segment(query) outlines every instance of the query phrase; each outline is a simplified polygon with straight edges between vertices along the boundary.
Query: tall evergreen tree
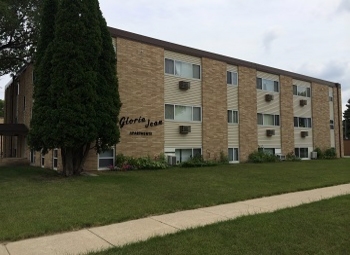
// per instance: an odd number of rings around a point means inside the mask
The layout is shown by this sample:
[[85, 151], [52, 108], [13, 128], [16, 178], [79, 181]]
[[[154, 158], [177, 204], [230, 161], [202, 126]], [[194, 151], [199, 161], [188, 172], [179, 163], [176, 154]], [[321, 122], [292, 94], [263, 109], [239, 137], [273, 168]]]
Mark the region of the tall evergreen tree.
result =
[[0, 0], [0, 76], [11, 73], [16, 73], [19, 69], [32, 60], [36, 47], [38, 35], [38, 29], [42, 4], [42, 0]]
[[40, 124], [46, 127], [39, 127], [40, 122], [33, 122], [31, 134], [36, 134], [35, 130], [43, 136], [31, 135], [30, 144], [35, 150], [61, 148], [61, 152], [64, 175], [68, 176], [80, 173], [89, 150], [93, 147], [99, 152], [105, 150], [119, 141], [119, 130], [117, 124], [117, 119], [120, 107], [120, 103], [117, 85], [115, 54], [107, 27], [97, 0], [61, 0], [56, 17], [54, 38], [46, 49], [44, 54], [38, 53], [43, 58], [39, 61], [38, 76], [43, 75], [42, 68], [42, 63], [49, 61], [50, 63], [48, 72], [51, 74], [47, 90], [49, 95], [44, 102], [46, 114], [39, 112], [34, 113], [48, 120]]
[[55, 19], [58, 9], [58, 0], [44, 0], [43, 7], [43, 13], [41, 17], [41, 26], [34, 67], [34, 74], [35, 80], [33, 98], [34, 100], [31, 123], [31, 131], [28, 137], [30, 145], [37, 150], [42, 150], [45, 154], [49, 146], [48, 135], [50, 132], [50, 127], [42, 124], [50, 121], [51, 113], [51, 105], [52, 103], [50, 90], [51, 74], [52, 65], [51, 61], [54, 49], [53, 45], [55, 26]]
[[116, 54], [113, 45], [112, 39], [108, 30], [106, 22], [102, 15], [101, 11], [99, 11], [99, 18], [102, 41], [102, 52], [99, 58], [98, 73], [97, 100], [97, 104], [96, 108], [99, 109], [100, 120], [97, 124], [98, 130], [98, 138], [96, 141], [96, 145], [97, 151], [103, 151], [119, 142], [120, 135], [119, 128], [116, 124], [117, 123], [121, 105], [118, 90], [118, 82], [116, 70]]
[[343, 136], [348, 139], [350, 139], [350, 98], [347, 102], [346, 107], [348, 108], [344, 111], [343, 116], [344, 120], [343, 121], [344, 129]]

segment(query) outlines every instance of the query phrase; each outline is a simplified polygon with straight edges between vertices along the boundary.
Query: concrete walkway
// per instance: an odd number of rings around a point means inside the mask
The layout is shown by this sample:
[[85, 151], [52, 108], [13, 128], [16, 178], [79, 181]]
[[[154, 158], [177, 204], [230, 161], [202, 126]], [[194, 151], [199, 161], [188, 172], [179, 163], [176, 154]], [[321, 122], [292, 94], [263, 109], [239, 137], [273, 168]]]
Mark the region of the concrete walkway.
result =
[[91, 251], [105, 249], [147, 239], [154, 236], [160, 236], [176, 232], [182, 230], [210, 224], [221, 221], [230, 220], [240, 216], [259, 213], [270, 212], [288, 207], [292, 207], [325, 199], [341, 195], [350, 194], [350, 184], [336, 186], [317, 189], [313, 190], [290, 193], [268, 197], [215, 206], [184, 211], [151, 217], [115, 224], [59, 234], [23, 240], [0, 245], [0, 255], [38, 255], [81, 254]]

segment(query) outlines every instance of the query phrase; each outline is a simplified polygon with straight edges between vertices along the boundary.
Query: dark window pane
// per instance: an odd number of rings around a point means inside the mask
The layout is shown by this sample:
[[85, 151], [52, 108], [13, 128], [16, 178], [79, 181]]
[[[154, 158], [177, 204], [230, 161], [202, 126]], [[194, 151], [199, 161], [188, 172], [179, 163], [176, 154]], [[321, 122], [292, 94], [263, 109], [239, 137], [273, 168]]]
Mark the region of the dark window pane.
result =
[[232, 77], [231, 72], [227, 71], [227, 84], [232, 84]]
[[165, 59], [165, 73], [170, 74], [174, 74], [174, 61], [170, 59]]
[[257, 78], [256, 80], [257, 84], [257, 89], [262, 89], [262, 79], [261, 78]]
[[293, 85], [293, 95], [297, 95], [297, 86], [295, 85]]

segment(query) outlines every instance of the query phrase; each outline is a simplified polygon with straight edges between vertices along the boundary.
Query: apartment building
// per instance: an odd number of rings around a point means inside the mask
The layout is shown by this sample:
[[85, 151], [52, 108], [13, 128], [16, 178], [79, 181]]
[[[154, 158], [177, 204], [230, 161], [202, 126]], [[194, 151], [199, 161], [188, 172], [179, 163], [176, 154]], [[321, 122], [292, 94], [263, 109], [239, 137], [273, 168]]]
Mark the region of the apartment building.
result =
[[[110, 150], [99, 155], [91, 151], [84, 168], [88, 170], [105, 169], [114, 162], [116, 154], [121, 153], [130, 156], [155, 156], [163, 153], [176, 156], [176, 162], [182, 162], [195, 155], [200, 154], [206, 159], [219, 159], [221, 153], [227, 154], [231, 163], [246, 161], [250, 153], [258, 149], [281, 155], [292, 153], [303, 159], [310, 159], [312, 151], [317, 147], [324, 149], [334, 147], [341, 158], [343, 154], [343, 147], [341, 121], [341, 84], [331, 82], [254, 63], [195, 49], [109, 27], [116, 52], [120, 96], [122, 104], [119, 120], [121, 135], [120, 143]], [[6, 104], [5, 123], [20, 124], [29, 129], [31, 116], [33, 87], [32, 68], [30, 64], [18, 74], [12, 83], [7, 86], [5, 94]], [[32, 164], [50, 168], [61, 169], [59, 148], [45, 155], [29, 150], [26, 141], [26, 132], [17, 135], [5, 136], [4, 152], [5, 156], [27, 158]]]

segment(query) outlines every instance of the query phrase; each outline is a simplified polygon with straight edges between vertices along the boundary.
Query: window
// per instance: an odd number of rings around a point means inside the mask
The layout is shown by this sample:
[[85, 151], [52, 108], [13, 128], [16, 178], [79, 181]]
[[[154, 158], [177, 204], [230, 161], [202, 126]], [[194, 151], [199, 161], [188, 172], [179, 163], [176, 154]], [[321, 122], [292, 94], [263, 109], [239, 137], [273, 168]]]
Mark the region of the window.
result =
[[41, 154], [41, 167], [44, 168], [45, 164], [45, 155], [43, 154]]
[[54, 149], [53, 152], [53, 169], [56, 170], [57, 170], [58, 166], [58, 149]]
[[299, 158], [309, 158], [308, 155], [308, 148], [295, 148], [295, 156]]
[[238, 162], [239, 160], [238, 148], [228, 148], [228, 156], [229, 162]]
[[237, 72], [227, 71], [227, 84], [236, 85], [238, 85], [238, 76]]
[[263, 152], [269, 154], [275, 155], [275, 148], [269, 148], [259, 147], [258, 150], [259, 152]]
[[181, 77], [188, 78], [200, 79], [200, 65], [193, 64], [185, 62], [165, 58], [165, 72], [166, 74], [170, 74]]
[[24, 95], [23, 100], [23, 110], [25, 110], [26, 106], [26, 98]]
[[34, 149], [31, 149], [30, 152], [30, 163], [33, 164], [35, 163], [35, 153], [36, 153]]
[[305, 87], [301, 86], [293, 85], [293, 95], [295, 95], [307, 97], [311, 97], [311, 89], [309, 87]]
[[333, 91], [329, 91], [329, 101], [333, 101]]
[[334, 120], [330, 120], [330, 129], [334, 129]]
[[185, 162], [186, 161], [193, 157], [196, 157], [201, 156], [201, 148], [192, 148], [188, 149], [175, 149], [175, 154], [177, 163]]
[[268, 80], [268, 79], [257, 78], [257, 89], [269, 91], [275, 92], [279, 92], [279, 82], [277, 81]]
[[233, 123], [237, 124], [238, 122], [238, 111], [234, 110], [230, 110], [226, 111], [228, 112], [228, 123]]
[[264, 114], [258, 113], [257, 116], [258, 125], [271, 126], [279, 126], [279, 115]]
[[201, 107], [189, 106], [166, 104], [165, 107], [165, 119], [179, 121], [201, 121]]
[[310, 127], [312, 127], [311, 118], [294, 117], [294, 127], [312, 128]]
[[114, 168], [114, 164], [115, 156], [114, 149], [110, 149], [103, 152], [99, 153], [98, 164], [98, 169], [102, 170], [103, 169], [109, 169], [110, 166], [113, 166]]

